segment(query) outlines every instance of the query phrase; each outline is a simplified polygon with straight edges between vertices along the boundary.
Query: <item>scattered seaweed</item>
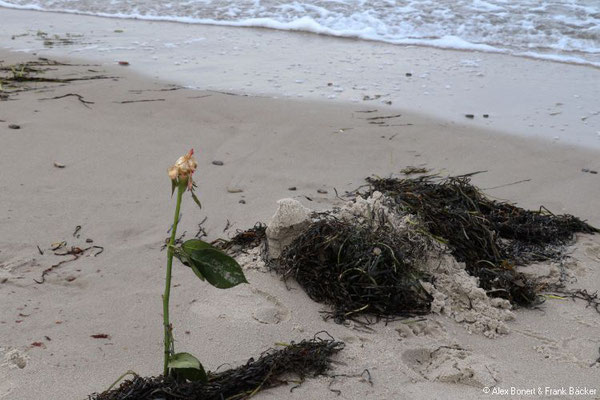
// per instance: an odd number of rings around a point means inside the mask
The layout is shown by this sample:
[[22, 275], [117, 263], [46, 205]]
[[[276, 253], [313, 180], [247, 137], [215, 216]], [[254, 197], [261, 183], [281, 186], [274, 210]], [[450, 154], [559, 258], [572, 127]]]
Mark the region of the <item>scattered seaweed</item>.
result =
[[[83, 75], [76, 77], [63, 78], [56, 76], [56, 72], [60, 72], [63, 67], [87, 67], [90, 65], [78, 64], [68, 64], [55, 61], [40, 57], [36, 60], [26, 62], [13, 65], [3, 65], [0, 62], [0, 100], [8, 100], [11, 95], [21, 92], [32, 90], [41, 89], [40, 84], [64, 84], [79, 81], [84, 81], [100, 79], [112, 79], [113, 77], [102, 75]], [[83, 102], [84, 105], [91, 104], [88, 102]], [[86, 70], [87, 73], [92, 70]]]
[[229, 252], [236, 255], [245, 250], [256, 247], [265, 242], [266, 234], [266, 225], [260, 222], [257, 222], [254, 227], [243, 231], [238, 229], [235, 235], [230, 239], [218, 239], [212, 242], [211, 244], [218, 248]]
[[555, 215], [543, 207], [536, 211], [523, 209], [511, 204], [489, 199], [476, 187], [469, 182], [472, 174], [442, 179], [436, 176], [426, 176], [409, 179], [385, 178], [367, 178], [369, 187], [363, 196], [379, 191], [394, 199], [398, 212], [417, 215], [431, 234], [447, 245], [456, 259], [466, 264], [467, 271], [480, 279], [480, 286], [492, 296], [505, 298], [518, 305], [527, 306], [539, 302], [537, 284], [514, 269], [514, 265], [524, 265], [534, 261], [555, 259], [560, 256], [564, 247], [573, 242], [575, 232], [596, 233], [597, 229], [571, 215]]
[[585, 289], [576, 289], [570, 290], [563, 288], [558, 288], [558, 289], [545, 293], [549, 295], [554, 295], [563, 298], [569, 298], [573, 300], [573, 301], [577, 299], [586, 301], [587, 303], [586, 307], [590, 307], [594, 309], [600, 315], [600, 294], [596, 291], [592, 293], [589, 292]]
[[404, 175], [419, 174], [424, 174], [430, 172], [430, 170], [424, 167], [421, 167], [410, 166], [403, 168], [400, 172], [404, 174]]
[[52, 48], [58, 46], [66, 46], [82, 42], [83, 35], [67, 33], [63, 36], [56, 34], [50, 34], [46, 32], [38, 30], [36, 33], [36, 38], [42, 41], [45, 47]]
[[[100, 246], [94, 245], [84, 248], [73, 246], [68, 250], [62, 251], [57, 251], [66, 246], [66, 242], [59, 242], [59, 246], [52, 248], [53, 254], [57, 256], [72, 256], [72, 258], [63, 260], [57, 263], [52, 265], [44, 270], [41, 275], [40, 280], [34, 279], [34, 283], [41, 284], [45, 283], [46, 275], [53, 271], [57, 268], [62, 265], [76, 260], [83, 256], [86, 252], [96, 250], [96, 252], [92, 255], [95, 257], [99, 255], [104, 251], [104, 247]], [[39, 248], [38, 246], [38, 251], [42, 251]]]
[[[279, 260], [271, 263], [271, 267], [283, 275], [284, 279], [292, 277], [299, 283], [313, 300], [331, 305], [334, 310], [329, 314], [338, 322], [350, 319], [360, 322], [355, 318], [359, 314], [369, 314], [378, 318], [388, 318], [392, 316], [409, 316], [429, 313], [432, 298], [421, 285], [421, 281], [429, 279], [415, 267], [423, 257], [427, 248], [426, 242], [416, 240], [384, 223], [379, 222], [369, 225], [360, 225], [341, 220], [330, 214], [321, 213], [318, 219], [310, 225], [307, 230], [285, 249]], [[383, 214], [377, 218], [384, 218]]]
[[224, 399], [237, 400], [248, 399], [260, 391], [292, 382], [289, 375], [296, 375], [302, 382], [305, 378], [326, 374], [332, 361], [331, 357], [343, 348], [343, 343], [330, 339], [320, 339], [316, 334], [314, 339], [288, 344], [281, 349], [271, 349], [263, 353], [258, 360], [251, 359], [244, 365], [221, 372], [208, 372], [208, 383], [182, 381], [178, 381], [171, 377], [160, 376], [147, 378], [136, 376], [132, 379], [125, 381], [116, 389], [106, 391], [100, 394], [95, 393], [89, 396], [87, 400], [133, 400], [137, 399], [188, 400], [220, 400]]

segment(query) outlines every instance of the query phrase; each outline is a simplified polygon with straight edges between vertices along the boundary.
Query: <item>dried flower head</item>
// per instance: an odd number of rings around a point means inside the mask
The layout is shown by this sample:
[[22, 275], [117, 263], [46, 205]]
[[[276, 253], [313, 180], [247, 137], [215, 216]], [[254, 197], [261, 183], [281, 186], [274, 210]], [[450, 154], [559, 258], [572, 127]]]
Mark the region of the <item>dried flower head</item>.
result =
[[194, 157], [193, 158], [194, 150], [192, 149], [185, 155], [180, 157], [173, 166], [168, 169], [168, 175], [172, 181], [181, 180], [187, 180], [188, 189], [192, 189], [193, 182], [192, 175], [197, 167], [197, 163]]

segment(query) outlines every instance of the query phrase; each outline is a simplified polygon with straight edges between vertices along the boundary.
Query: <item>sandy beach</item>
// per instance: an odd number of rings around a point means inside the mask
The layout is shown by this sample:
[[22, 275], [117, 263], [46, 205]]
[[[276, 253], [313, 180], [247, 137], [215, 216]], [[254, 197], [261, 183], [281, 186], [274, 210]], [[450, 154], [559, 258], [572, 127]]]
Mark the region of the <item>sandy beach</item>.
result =
[[[30, 40], [39, 45], [35, 36], [10, 38], [28, 30], [40, 13], [2, 9], [1, 67], [47, 58], [62, 64], [48, 66], [47, 77], [79, 79], [68, 83], [37, 83], [0, 101], [0, 205], [0, 399], [79, 399], [104, 390], [127, 369], [146, 376], [160, 374], [162, 341], [161, 310], [165, 252], [161, 251], [173, 215], [167, 167], [192, 146], [199, 162], [196, 180], [203, 210], [184, 202], [179, 230], [191, 239], [202, 227], [211, 241], [270, 220], [279, 199], [289, 197], [316, 211], [342, 204], [336, 194], [357, 189], [367, 176], [398, 174], [405, 166], [423, 166], [444, 176], [483, 171], [472, 178], [489, 196], [535, 210], [542, 205], [555, 213], [570, 213], [599, 227], [600, 167], [597, 136], [598, 68], [522, 59], [509, 60], [499, 55], [407, 48], [401, 72], [420, 70], [416, 57], [428, 57], [458, 83], [470, 86], [471, 79], [481, 79], [481, 85], [471, 91], [455, 90], [452, 96], [424, 95], [420, 85], [401, 90], [387, 100], [334, 101], [319, 95], [275, 96], [264, 86], [254, 92], [239, 90], [251, 78], [234, 69], [223, 77], [212, 58], [201, 64], [202, 82], [186, 86], [186, 78], [199, 72], [190, 67], [179, 76], [166, 62], [155, 68], [142, 58], [143, 50], [69, 54], [69, 45], [23, 51], [7, 50], [11, 41]], [[250, 283], [224, 292], [190, 279], [189, 271], [175, 267], [172, 306], [177, 345], [198, 354], [207, 369], [213, 370], [224, 364], [239, 365], [279, 342], [307, 339], [323, 329], [347, 346], [335, 359], [334, 374], [359, 375], [368, 368], [373, 385], [361, 377], [322, 377], [308, 380], [291, 393], [289, 385], [258, 393], [257, 399], [423, 399], [427, 398], [480, 399], [499, 397], [483, 388], [508, 390], [507, 398], [575, 398], [555, 392], [524, 396], [510, 395], [510, 390], [580, 388], [594, 391], [576, 398], [599, 398], [600, 315], [582, 301], [550, 299], [536, 308], [514, 310], [514, 319], [506, 322], [509, 332], [489, 339], [442, 315], [429, 315], [408, 331], [405, 321], [374, 324], [373, 333], [323, 320], [320, 313], [326, 306], [313, 302], [295, 282], [289, 282], [289, 290], [277, 275], [258, 268], [244, 271]], [[597, 291], [600, 287], [600, 237], [580, 234], [567, 267], [570, 287]], [[154, 23], [85, 17], [105, 30], [85, 33], [85, 40], [110, 42], [105, 33], [116, 29], [152, 31]], [[54, 268], [38, 283], [44, 270], [66, 259], [51, 252], [54, 242], [84, 248], [94, 246], [78, 258]], [[59, 31], [77, 33], [66, 15], [48, 14], [38, 29], [50, 31], [52, 23], [64, 22]], [[452, 67], [462, 60], [477, 58], [486, 66], [484, 77]], [[263, 51], [283, 32], [260, 32], [251, 37]], [[461, 349], [437, 360], [422, 357], [443, 346]], [[517, 83], [495, 90], [500, 73], [512, 74]], [[315, 35], [309, 39], [314, 55], [329, 44]], [[238, 41], [244, 30], [232, 30], [220, 45]], [[213, 41], [223, 27], [198, 27]], [[537, 274], [557, 274], [556, 266], [533, 266]], [[328, 70], [327, 58], [314, 61], [314, 71]], [[537, 81], [529, 80], [530, 66], [541, 67]], [[173, 36], [187, 41], [178, 31], [192, 28], [173, 24]], [[117, 65], [118, 59], [143, 65], [138, 69]], [[356, 74], [339, 78], [360, 85]], [[373, 124], [371, 116], [387, 117], [384, 124]], [[339, 40], [340, 55], [352, 41]], [[477, 102], [486, 93], [492, 93], [485, 104]], [[385, 92], [372, 86], [369, 96]], [[328, 76], [318, 84], [327, 89]]]

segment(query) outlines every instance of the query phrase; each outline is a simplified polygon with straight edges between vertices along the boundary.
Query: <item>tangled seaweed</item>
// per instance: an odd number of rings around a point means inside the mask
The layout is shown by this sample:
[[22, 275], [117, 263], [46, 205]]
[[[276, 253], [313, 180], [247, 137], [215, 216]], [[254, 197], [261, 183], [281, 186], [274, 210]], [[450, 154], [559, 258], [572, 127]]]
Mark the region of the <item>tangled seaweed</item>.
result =
[[348, 319], [353, 319], [354, 315], [366, 313], [378, 317], [423, 315], [429, 312], [432, 298], [421, 285], [420, 281], [429, 279], [414, 267], [423, 256], [426, 249], [426, 243], [413, 240], [408, 236], [381, 223], [369, 226], [358, 225], [340, 220], [331, 215], [322, 214], [319, 220], [312, 223], [304, 233], [285, 249], [279, 261], [271, 266], [286, 278], [293, 277], [305, 290], [313, 300], [331, 305], [334, 309], [332, 316], [339, 322]]
[[[79, 81], [102, 79], [109, 79], [114, 77], [100, 75], [83, 75], [73, 77], [71, 73], [69, 77], [62, 78], [54, 76], [49, 76], [43, 75], [48, 72], [51, 73], [64, 67], [89, 67], [88, 65], [78, 64], [66, 64], [40, 57], [36, 60], [14, 65], [3, 65], [0, 59], [0, 100], [8, 100], [10, 96], [21, 92], [39, 89], [39, 84], [62, 84]], [[76, 94], [70, 94], [63, 96], [59, 96], [52, 99], [56, 99], [68, 96], [76, 96], [83, 105], [87, 107], [87, 104], [93, 104], [93, 102], [86, 101], [80, 96]], [[92, 71], [86, 68], [85, 73]]]
[[258, 221], [254, 226], [254, 227], [247, 230], [237, 230], [235, 235], [230, 240], [218, 239], [212, 242], [212, 245], [222, 250], [225, 250], [235, 255], [247, 249], [259, 246], [266, 239], [266, 225]]
[[418, 215], [425, 224], [429, 232], [448, 245], [453, 255], [458, 261], [465, 262], [467, 270], [470, 274], [479, 278], [481, 287], [492, 296], [506, 298], [515, 304], [525, 306], [535, 304], [538, 300], [536, 284], [513, 269], [515, 265], [522, 265], [535, 261], [554, 259], [560, 255], [563, 246], [572, 243], [576, 232], [595, 233], [600, 231], [572, 215], [554, 215], [542, 206], [539, 211], [526, 210], [510, 204], [489, 199], [476, 187], [470, 183], [470, 175], [440, 179], [433, 175], [410, 179], [382, 178], [366, 178], [370, 186], [365, 196], [377, 190], [394, 199], [399, 212]]
[[265, 351], [258, 360], [250, 359], [245, 365], [222, 372], [208, 374], [208, 383], [194, 382], [180, 382], [170, 377], [161, 376], [148, 378], [137, 376], [130, 380], [125, 381], [116, 389], [89, 396], [88, 400], [213, 400], [240, 400], [250, 398], [259, 391], [288, 383], [283, 376], [290, 374], [296, 375], [302, 380], [306, 377], [322, 375], [326, 373], [331, 363], [331, 357], [343, 348], [343, 343], [333, 340], [325, 340], [317, 338], [287, 345], [282, 349]]

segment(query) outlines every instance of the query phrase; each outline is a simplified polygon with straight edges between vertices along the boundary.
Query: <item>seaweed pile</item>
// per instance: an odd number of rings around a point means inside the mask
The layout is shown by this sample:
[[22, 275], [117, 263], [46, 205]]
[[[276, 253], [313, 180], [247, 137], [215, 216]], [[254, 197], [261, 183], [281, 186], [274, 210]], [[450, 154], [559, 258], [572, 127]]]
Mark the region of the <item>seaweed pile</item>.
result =
[[[459, 304], [460, 293], [451, 294], [461, 285], [469, 302], [474, 300], [465, 292], [480, 287], [484, 297], [504, 299], [506, 303], [485, 300], [478, 305], [483, 318], [496, 320], [494, 308], [537, 305], [545, 299], [540, 293], [551, 289], [566, 294], [562, 287], [550, 287], [518, 271], [516, 267], [540, 261], [562, 261], [567, 256], [566, 247], [574, 242], [575, 233], [597, 233], [598, 229], [571, 215], [555, 215], [543, 207], [538, 210], [526, 210], [509, 203], [490, 199], [470, 182], [471, 174], [444, 178], [434, 175], [411, 178], [367, 178], [367, 187], [351, 193], [358, 196], [340, 209], [312, 214], [306, 228], [274, 259], [268, 258], [268, 233], [263, 224], [239, 233], [229, 241], [222, 240], [215, 244], [237, 254], [261, 245], [261, 252], [266, 265], [287, 279], [294, 278], [313, 300], [331, 306], [332, 310], [324, 313], [339, 322], [349, 319], [370, 324], [369, 315], [379, 319], [428, 314], [435, 307], [438, 313], [442, 304], [434, 298], [438, 291], [456, 299], [446, 301], [447, 312], [460, 320], [472, 306]], [[492, 332], [501, 331], [494, 322], [488, 327]], [[499, 324], [507, 318], [500, 310]], [[438, 267], [430, 267], [445, 262], [444, 272]], [[477, 281], [471, 284], [465, 278], [476, 277]], [[464, 267], [457, 266], [456, 261], [464, 263]], [[461, 269], [466, 272], [458, 279]], [[489, 329], [484, 322], [483, 331]]]
[[430, 234], [447, 245], [454, 257], [461, 262], [465, 262], [468, 273], [479, 278], [480, 285], [490, 296], [504, 298], [517, 305], [526, 306], [537, 304], [539, 287], [535, 283], [513, 268], [517, 265], [523, 265], [533, 262], [560, 258], [564, 247], [573, 242], [575, 232], [595, 233], [600, 231], [571, 215], [554, 215], [542, 206], [538, 211], [526, 210], [511, 204], [489, 199], [476, 187], [470, 183], [470, 174], [442, 179], [435, 176], [426, 176], [410, 179], [382, 178], [366, 178], [370, 188], [362, 195], [367, 196], [377, 191], [393, 199], [398, 212], [416, 215], [424, 224]]
[[289, 246], [284, 251], [280, 259], [271, 265], [286, 278], [294, 277], [313, 300], [331, 305], [334, 309], [332, 315], [336, 321], [340, 322], [346, 319], [353, 319], [353, 315], [367, 313], [377, 317], [421, 315], [429, 313], [432, 298], [421, 285], [421, 281], [429, 278], [414, 267], [424, 255], [427, 246], [425, 242], [411, 241], [403, 232], [393, 229], [387, 224], [358, 225], [339, 219], [332, 215], [323, 214], [320, 219], [310, 225], [308, 229]]
[[283, 349], [275, 350], [270, 350], [262, 354], [258, 360], [250, 359], [245, 365], [221, 372], [208, 373], [208, 383], [194, 382], [180, 382], [171, 377], [162, 376], [147, 378], [136, 376], [132, 379], [125, 381], [116, 389], [89, 396], [87, 400], [152, 400], [220, 400], [224, 399], [239, 400], [250, 398], [259, 391], [288, 383], [285, 379], [290, 373], [299, 377], [301, 381], [306, 377], [322, 375], [326, 373], [330, 366], [332, 356], [343, 348], [343, 343], [332, 340], [325, 340], [316, 338], [286, 345]]

